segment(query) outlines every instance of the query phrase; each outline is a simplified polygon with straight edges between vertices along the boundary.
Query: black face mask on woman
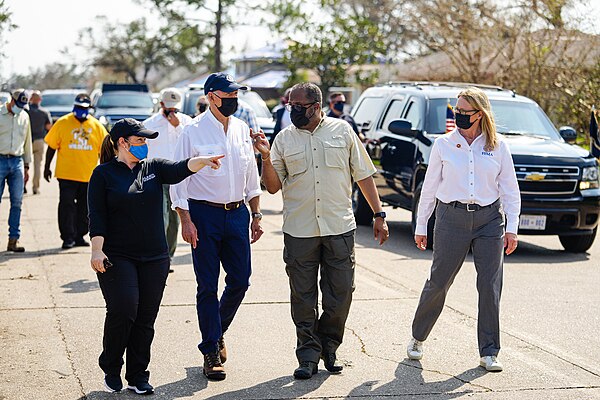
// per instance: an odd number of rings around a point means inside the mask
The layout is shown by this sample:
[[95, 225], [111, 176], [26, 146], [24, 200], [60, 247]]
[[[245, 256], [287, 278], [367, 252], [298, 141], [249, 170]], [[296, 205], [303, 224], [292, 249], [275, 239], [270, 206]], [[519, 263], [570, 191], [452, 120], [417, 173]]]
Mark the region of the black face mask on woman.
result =
[[306, 126], [310, 123], [310, 117], [306, 117], [306, 111], [312, 106], [306, 107], [296, 105], [291, 108], [290, 114], [290, 118], [293, 124], [298, 128], [302, 128]]
[[456, 127], [463, 129], [468, 129], [472, 127], [474, 123], [474, 122], [469, 121], [472, 115], [462, 114], [456, 113], [455, 116]]
[[215, 96], [221, 99], [221, 106], [217, 107], [217, 108], [221, 114], [225, 117], [229, 117], [235, 113], [238, 107], [238, 98], [224, 98], [220, 97], [214, 93], [213, 93]]

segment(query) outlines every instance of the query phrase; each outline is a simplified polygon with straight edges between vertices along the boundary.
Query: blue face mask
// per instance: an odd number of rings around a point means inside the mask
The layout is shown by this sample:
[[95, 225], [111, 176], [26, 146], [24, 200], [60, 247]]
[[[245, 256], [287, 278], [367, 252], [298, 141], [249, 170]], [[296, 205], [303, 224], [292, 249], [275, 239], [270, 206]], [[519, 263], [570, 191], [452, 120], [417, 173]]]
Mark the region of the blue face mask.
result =
[[80, 120], [86, 120], [89, 114], [89, 109], [75, 106], [73, 109], [73, 113], [76, 118]]
[[129, 152], [136, 158], [140, 161], [146, 158], [148, 154], [148, 148], [147, 144], [139, 144], [135, 145], [130, 143], [130, 145]]
[[334, 103], [333, 107], [336, 111], [341, 112], [342, 112], [343, 114], [344, 110], [345, 103], [341, 102], [338, 102]]

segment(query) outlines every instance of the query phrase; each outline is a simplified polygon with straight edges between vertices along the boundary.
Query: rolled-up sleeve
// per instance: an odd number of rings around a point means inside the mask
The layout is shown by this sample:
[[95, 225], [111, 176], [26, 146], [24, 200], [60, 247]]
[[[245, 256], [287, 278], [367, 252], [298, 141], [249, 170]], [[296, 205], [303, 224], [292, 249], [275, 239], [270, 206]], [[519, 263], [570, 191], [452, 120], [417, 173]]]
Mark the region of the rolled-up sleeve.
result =
[[92, 174], [88, 187], [88, 212], [90, 237], [100, 236], [105, 237], [107, 232], [107, 223], [108, 218], [106, 194], [106, 183], [103, 175], [96, 169]]
[[497, 179], [501, 202], [503, 210], [506, 216], [506, 232], [517, 234], [518, 229], [520, 209], [521, 209], [521, 202], [520, 191], [517, 180], [512, 157], [508, 145], [504, 142], [500, 142], [502, 158], [501, 159], [501, 168]]
[[[172, 209], [180, 208], [184, 210], [189, 210], [188, 201], [188, 189], [189, 177], [170, 187], [170, 195], [172, 203]], [[189, 159], [192, 155], [192, 150], [186, 127], [179, 138], [177, 144], [174, 156], [174, 161], [180, 161]]]
[[435, 208], [436, 196], [437, 189], [442, 179], [442, 162], [439, 150], [438, 141], [435, 141], [432, 147], [430, 158], [423, 184], [421, 190], [420, 198], [418, 206], [417, 222], [415, 232], [416, 235], [427, 235], [427, 224]]
[[358, 182], [372, 176], [377, 171], [368, 153], [356, 134], [352, 131], [349, 125], [347, 133], [351, 141], [350, 148], [350, 162], [351, 174], [354, 180]]
[[[260, 196], [262, 192], [260, 185], [260, 178], [258, 173], [258, 169], [255, 157], [251, 157], [251, 161], [246, 172], [245, 197], [246, 201], [248, 201], [255, 197]], [[251, 143], [248, 150], [247, 150], [249, 154], [253, 154], [253, 147]]]
[[282, 184], [287, 176], [287, 171], [283, 157], [283, 149], [281, 149], [281, 136], [277, 135], [274, 140], [270, 155], [272, 164], [278, 176]]

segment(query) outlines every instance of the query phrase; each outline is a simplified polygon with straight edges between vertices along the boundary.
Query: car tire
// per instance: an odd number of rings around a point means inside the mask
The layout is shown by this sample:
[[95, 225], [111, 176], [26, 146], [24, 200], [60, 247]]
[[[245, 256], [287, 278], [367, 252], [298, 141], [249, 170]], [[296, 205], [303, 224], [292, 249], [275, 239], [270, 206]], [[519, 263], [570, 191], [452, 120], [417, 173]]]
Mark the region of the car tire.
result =
[[357, 225], [370, 226], [373, 220], [373, 213], [365, 197], [364, 197], [357, 184], [353, 184], [352, 201], [352, 205], [353, 211]]
[[592, 245], [595, 239], [597, 231], [596, 227], [591, 234], [570, 236], [565, 236], [559, 235], [559, 239], [561, 243], [567, 252], [576, 253], [582, 253], [587, 251]]
[[[411, 223], [412, 221], [412, 230], [413, 236], [415, 235], [417, 222], [418, 209], [418, 205], [420, 200], [422, 184], [418, 185], [413, 201]], [[431, 216], [428, 222], [427, 231], [427, 249], [433, 249], [434, 236], [435, 214], [435, 209]]]

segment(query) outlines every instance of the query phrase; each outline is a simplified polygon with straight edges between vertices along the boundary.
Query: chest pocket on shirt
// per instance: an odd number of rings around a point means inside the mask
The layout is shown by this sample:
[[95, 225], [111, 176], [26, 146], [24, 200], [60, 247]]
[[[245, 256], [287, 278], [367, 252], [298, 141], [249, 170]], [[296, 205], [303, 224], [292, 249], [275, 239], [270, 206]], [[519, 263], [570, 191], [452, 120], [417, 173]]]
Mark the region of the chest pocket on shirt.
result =
[[240, 160], [240, 166], [239, 173], [245, 175], [249, 168], [251, 163], [252, 157], [254, 157], [254, 154], [248, 141], [244, 140], [240, 145], [238, 149]]
[[348, 158], [348, 152], [346, 147], [346, 143], [341, 139], [330, 139], [323, 142], [324, 151], [325, 155], [325, 162], [328, 167], [339, 168], [345, 168], [349, 165]]
[[[212, 156], [225, 154], [224, 150], [220, 144], [212, 144], [208, 145], [194, 145], [193, 150], [194, 148], [193, 156]], [[214, 170], [209, 167], [204, 167], [197, 173], [206, 176], [221, 176], [225, 174], [225, 169], [222, 165], [220, 169]], [[227, 162], [224, 158], [221, 162]]]
[[287, 170], [290, 176], [294, 176], [303, 173], [307, 170], [307, 164], [305, 152], [305, 147], [296, 147], [284, 152], [284, 157]]

